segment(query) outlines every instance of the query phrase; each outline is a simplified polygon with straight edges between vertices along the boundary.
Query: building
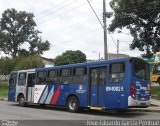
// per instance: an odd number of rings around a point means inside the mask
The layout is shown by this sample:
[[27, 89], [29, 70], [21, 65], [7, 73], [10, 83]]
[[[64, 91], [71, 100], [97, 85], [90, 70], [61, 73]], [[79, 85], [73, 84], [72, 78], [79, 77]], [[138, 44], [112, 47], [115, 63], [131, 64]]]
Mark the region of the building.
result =
[[119, 55], [112, 53], [108, 53], [108, 59], [120, 58], [131, 57], [129, 55], [125, 54], [117, 54]]
[[49, 58], [41, 57], [42, 59], [42, 61], [45, 65], [45, 67], [48, 67], [56, 65], [54, 63], [54, 59]]

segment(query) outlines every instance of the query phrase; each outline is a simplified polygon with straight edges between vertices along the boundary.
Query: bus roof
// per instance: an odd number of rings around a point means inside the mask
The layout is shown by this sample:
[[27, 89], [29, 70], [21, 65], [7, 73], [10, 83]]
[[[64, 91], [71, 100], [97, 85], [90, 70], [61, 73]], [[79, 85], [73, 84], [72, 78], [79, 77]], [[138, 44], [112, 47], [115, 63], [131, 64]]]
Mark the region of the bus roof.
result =
[[35, 69], [28, 69], [24, 70], [12, 71], [12, 73], [16, 73], [19, 72], [17, 73], [22, 72], [35, 72]]
[[[134, 58], [138, 59], [140, 58], [132, 57], [128, 57], [126, 58], [122, 58], [114, 59], [104, 60], [91, 62], [87, 62], [74, 64], [63, 65], [59, 66], [48, 67], [42, 68], [36, 68], [36, 71], [46, 70], [53, 69], [58, 69], [72, 67], [87, 66], [93, 65], [97, 65], [101, 64], [102, 66], [102, 64], [111, 63], [120, 62], [129, 61], [129, 60]], [[142, 60], [141, 58], [140, 60]]]

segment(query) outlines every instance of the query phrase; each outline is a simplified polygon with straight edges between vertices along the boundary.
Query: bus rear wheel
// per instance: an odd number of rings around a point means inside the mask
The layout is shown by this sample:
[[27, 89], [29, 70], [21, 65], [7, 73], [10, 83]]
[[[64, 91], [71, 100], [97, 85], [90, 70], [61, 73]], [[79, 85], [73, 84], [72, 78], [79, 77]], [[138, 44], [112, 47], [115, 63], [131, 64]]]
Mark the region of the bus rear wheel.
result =
[[69, 112], [74, 112], [72, 113], [78, 112], [79, 108], [79, 104], [78, 99], [74, 96], [72, 96], [68, 98], [67, 103], [67, 107]]
[[18, 98], [19, 105], [22, 107], [26, 106], [25, 99], [23, 95], [20, 95]]

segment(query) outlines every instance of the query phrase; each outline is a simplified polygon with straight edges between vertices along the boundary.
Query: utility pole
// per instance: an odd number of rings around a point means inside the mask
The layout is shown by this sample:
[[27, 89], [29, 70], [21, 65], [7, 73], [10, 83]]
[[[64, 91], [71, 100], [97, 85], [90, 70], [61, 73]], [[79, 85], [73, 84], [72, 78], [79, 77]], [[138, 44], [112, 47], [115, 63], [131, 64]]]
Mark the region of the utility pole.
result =
[[101, 60], [100, 55], [100, 51], [99, 54], [99, 60]]
[[119, 40], [117, 40], [117, 58], [119, 58]]
[[103, 16], [104, 30], [104, 58], [107, 59], [108, 59], [108, 53], [107, 40], [107, 31], [106, 18], [105, 14], [106, 12], [106, 0], [103, 0]]

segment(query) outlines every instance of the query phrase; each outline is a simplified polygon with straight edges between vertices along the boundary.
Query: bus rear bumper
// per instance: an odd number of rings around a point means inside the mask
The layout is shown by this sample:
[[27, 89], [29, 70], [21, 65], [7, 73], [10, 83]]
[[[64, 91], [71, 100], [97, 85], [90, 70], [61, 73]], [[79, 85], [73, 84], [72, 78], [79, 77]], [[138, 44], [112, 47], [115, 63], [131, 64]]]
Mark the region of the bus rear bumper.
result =
[[151, 100], [145, 101], [140, 101], [133, 99], [130, 95], [128, 98], [128, 107], [146, 107], [150, 106], [151, 102]]

